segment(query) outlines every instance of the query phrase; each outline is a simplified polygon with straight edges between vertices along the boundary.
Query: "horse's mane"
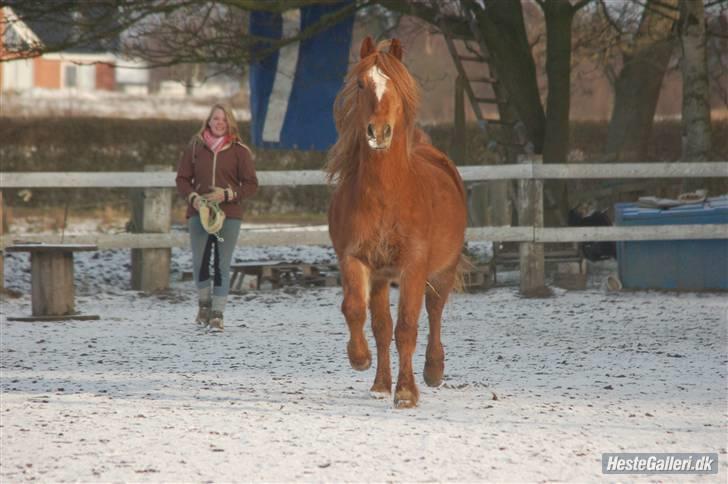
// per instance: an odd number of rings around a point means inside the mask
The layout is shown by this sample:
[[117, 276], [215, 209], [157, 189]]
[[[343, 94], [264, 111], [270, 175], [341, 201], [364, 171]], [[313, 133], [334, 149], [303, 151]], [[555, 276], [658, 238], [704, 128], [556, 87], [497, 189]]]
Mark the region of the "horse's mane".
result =
[[414, 141], [414, 123], [419, 104], [419, 90], [417, 84], [404, 65], [393, 55], [383, 50], [390, 45], [388, 40], [379, 44], [375, 53], [360, 60], [347, 75], [342, 89], [337, 96], [334, 105], [334, 118], [338, 136], [337, 141], [329, 151], [326, 169], [328, 182], [336, 180], [340, 182], [350, 178], [356, 174], [361, 155], [364, 128], [361, 124], [357, 111], [358, 81], [375, 64], [390, 80], [390, 84], [402, 99], [404, 123], [407, 137], [407, 159], [409, 159]]
[[418, 161], [423, 161], [432, 165], [443, 171], [454, 181], [461, 196], [464, 202], [466, 202], [466, 196], [461, 177], [455, 164], [441, 151], [432, 145], [429, 136], [420, 129], [415, 129], [415, 144], [413, 150], [413, 158]]

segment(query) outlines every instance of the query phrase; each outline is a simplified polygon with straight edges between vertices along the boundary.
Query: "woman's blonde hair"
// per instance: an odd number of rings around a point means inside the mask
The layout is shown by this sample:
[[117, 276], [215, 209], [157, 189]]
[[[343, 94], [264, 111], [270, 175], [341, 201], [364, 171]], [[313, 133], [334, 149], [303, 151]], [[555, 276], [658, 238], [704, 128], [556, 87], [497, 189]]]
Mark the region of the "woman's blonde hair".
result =
[[225, 115], [228, 127], [227, 136], [233, 135], [238, 140], [240, 139], [237, 122], [236, 121], [232, 109], [226, 105], [218, 103], [212, 106], [208, 115], [202, 124], [201, 128], [197, 133], [200, 137], [208, 127], [208, 125], [216, 110], [221, 110]]

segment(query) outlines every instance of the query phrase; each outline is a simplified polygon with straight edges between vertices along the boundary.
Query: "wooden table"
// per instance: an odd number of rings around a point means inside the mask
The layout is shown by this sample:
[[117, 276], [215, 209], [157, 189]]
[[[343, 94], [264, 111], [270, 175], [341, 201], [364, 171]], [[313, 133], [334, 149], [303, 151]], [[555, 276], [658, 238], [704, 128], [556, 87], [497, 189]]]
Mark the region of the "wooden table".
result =
[[[260, 289], [264, 282], [269, 282], [272, 288], [277, 288], [294, 282], [333, 286], [337, 285], [337, 278], [328, 273], [334, 268], [339, 268], [334, 265], [328, 265], [324, 267], [306, 263], [289, 263], [282, 261], [256, 261], [235, 264], [231, 264], [231, 278], [230, 293], [239, 293], [243, 292], [243, 280], [246, 275], [257, 276], [257, 282], [256, 287]], [[327, 271], [327, 275], [322, 275], [321, 270]]]
[[51, 321], [72, 319], [93, 320], [99, 319], [99, 315], [81, 315], [75, 311], [75, 295], [73, 253], [80, 251], [94, 251], [99, 249], [96, 245], [24, 243], [6, 247], [6, 252], [30, 252], [31, 261], [32, 317], [8, 317], [12, 321]]

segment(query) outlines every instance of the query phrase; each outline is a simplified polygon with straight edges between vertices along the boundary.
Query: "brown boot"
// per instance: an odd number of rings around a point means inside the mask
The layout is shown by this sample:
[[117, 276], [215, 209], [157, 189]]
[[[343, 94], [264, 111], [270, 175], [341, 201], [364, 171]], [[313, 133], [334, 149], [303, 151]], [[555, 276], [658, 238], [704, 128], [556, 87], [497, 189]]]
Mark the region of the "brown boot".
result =
[[200, 301], [199, 306], [198, 313], [196, 319], [196, 323], [204, 327], [208, 325], [210, 320], [211, 310], [211, 301]]
[[209, 326], [210, 330], [217, 332], [222, 332], [224, 329], [224, 319], [222, 311], [216, 311], [214, 310], [211, 312], [211, 316], [209, 320]]

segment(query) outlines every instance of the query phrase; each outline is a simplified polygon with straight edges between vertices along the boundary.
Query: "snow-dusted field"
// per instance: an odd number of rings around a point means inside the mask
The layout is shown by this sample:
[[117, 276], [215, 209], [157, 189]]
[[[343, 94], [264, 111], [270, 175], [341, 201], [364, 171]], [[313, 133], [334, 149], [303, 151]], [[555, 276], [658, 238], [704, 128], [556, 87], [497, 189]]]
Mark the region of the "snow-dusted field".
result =
[[[718, 294], [606, 293], [596, 289], [580, 292], [557, 291], [553, 299], [520, 299], [515, 288], [497, 288], [481, 294], [454, 294], [445, 313], [443, 336], [447, 356], [445, 382], [440, 388], [428, 388], [420, 380], [421, 400], [418, 409], [395, 410], [390, 402], [369, 397], [374, 368], [360, 374], [349, 367], [345, 349], [348, 332], [339, 311], [341, 288], [292, 288], [230, 297], [224, 334], [207, 334], [190, 322], [196, 309], [190, 283], [178, 282], [179, 272], [189, 265], [189, 253], [174, 250], [174, 287], [165, 294], [145, 295], [128, 289], [128, 252], [116, 251], [76, 254], [77, 310], [102, 316], [100, 321], [45, 323], [8, 322], [6, 316], [30, 314], [28, 254], [7, 254], [6, 286], [24, 293], [20, 298], [3, 297], [1, 310], [0, 481], [381, 481], [637, 481], [726, 482], [728, 302]], [[602, 452], [719, 452], [720, 474], [708, 476], [602, 476]], [[275, 259], [330, 260], [331, 250], [323, 248], [238, 249], [238, 260]], [[423, 318], [414, 365], [422, 372], [427, 328]]]
[[[134, 119], [145, 118], [178, 119], [205, 119], [213, 102], [217, 102], [219, 98], [192, 98], [157, 95], [131, 95], [119, 92], [103, 91], [72, 91], [68, 92], [44, 89], [35, 89], [30, 91], [14, 95], [3, 94], [0, 98], [0, 114], [8, 116], [84, 116], [129, 118]], [[234, 109], [237, 121], [250, 120], [250, 111], [247, 109]]]

